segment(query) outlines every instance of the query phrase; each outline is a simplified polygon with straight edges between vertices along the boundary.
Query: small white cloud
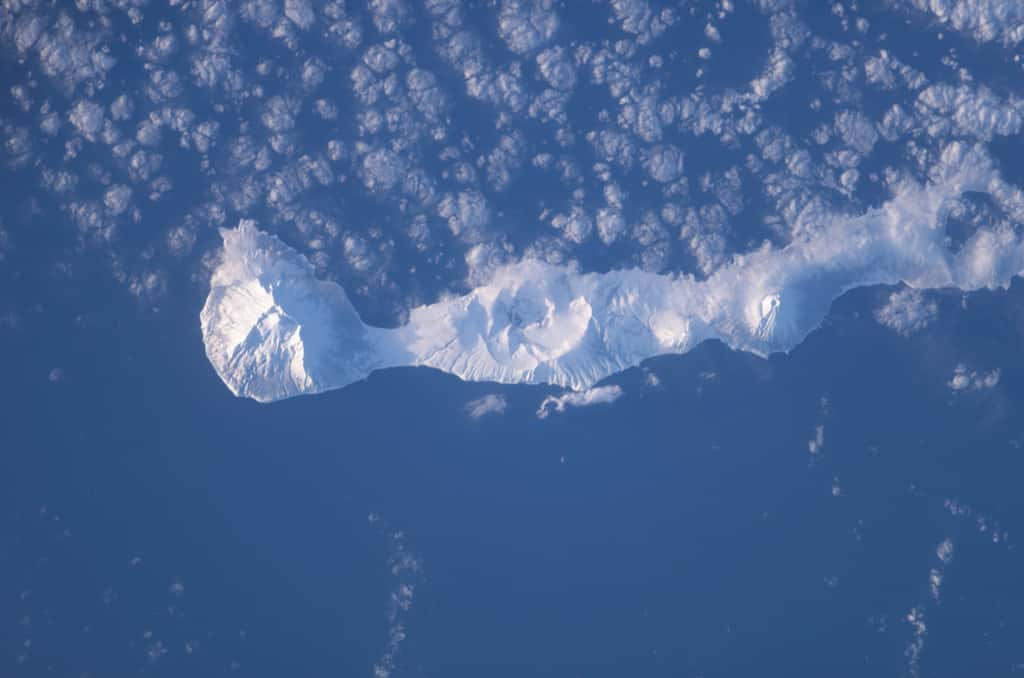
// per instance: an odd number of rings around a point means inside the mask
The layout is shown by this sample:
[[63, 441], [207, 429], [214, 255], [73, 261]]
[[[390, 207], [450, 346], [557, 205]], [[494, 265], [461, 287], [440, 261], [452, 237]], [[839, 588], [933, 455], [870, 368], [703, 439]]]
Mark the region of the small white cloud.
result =
[[684, 160], [684, 153], [672, 145], [656, 146], [648, 156], [645, 162], [647, 170], [652, 179], [660, 183], [667, 183], [675, 180], [683, 174]]
[[370, 0], [368, 7], [372, 14], [374, 25], [381, 34], [387, 34], [394, 31], [407, 20], [412, 11], [404, 0]]
[[104, 112], [102, 107], [94, 102], [82, 99], [78, 101], [69, 113], [68, 117], [71, 124], [85, 137], [90, 140], [94, 140], [96, 136], [102, 128], [104, 119]]
[[497, 394], [489, 394], [480, 398], [470, 401], [465, 408], [468, 415], [475, 419], [491, 414], [503, 414], [508, 406], [506, 399], [502, 396]]
[[557, 396], [548, 396], [542, 402], [537, 411], [538, 418], [545, 418], [552, 412], [561, 413], [565, 411], [567, 407], [584, 407], [599, 404], [612, 403], [622, 395], [622, 389], [616, 385], [591, 388], [580, 392], [570, 392]]
[[911, 288], [905, 288], [893, 293], [886, 304], [875, 312], [875, 318], [881, 324], [904, 336], [909, 336], [925, 328], [934, 321], [938, 313], [937, 305], [932, 301], [928, 300], [921, 291]]
[[949, 564], [953, 557], [954, 549], [954, 545], [951, 539], [947, 538], [936, 547], [936, 555], [940, 561], [940, 565], [931, 569], [929, 573], [929, 587], [932, 598], [937, 602], [940, 600], [942, 583], [943, 583], [945, 566]]
[[808, 449], [811, 454], [817, 454], [822, 451], [824, 444], [824, 424], [820, 424], [816, 427], [814, 436], [808, 443]]
[[556, 89], [568, 91], [575, 87], [577, 75], [571, 56], [565, 49], [559, 46], [542, 51], [536, 58], [540, 73], [550, 86]]
[[289, 19], [301, 29], [307, 29], [311, 27], [315, 21], [315, 16], [311, 4], [308, 0], [285, 0], [285, 16]]
[[577, 205], [572, 207], [568, 214], [558, 214], [552, 218], [551, 225], [562, 232], [562, 237], [571, 242], [579, 244], [584, 242], [593, 230], [593, 220], [583, 208]]
[[114, 120], [119, 121], [128, 120], [132, 115], [134, 111], [134, 107], [132, 101], [127, 94], [121, 94], [110, 106], [110, 112]]
[[294, 99], [275, 96], [268, 100], [261, 115], [261, 120], [265, 127], [271, 131], [280, 133], [289, 131], [295, 126], [295, 118], [299, 111], [300, 102]]
[[130, 205], [132, 193], [131, 188], [122, 184], [118, 184], [109, 188], [104, 195], [104, 204], [112, 215], [116, 216], [125, 212]]
[[196, 235], [193, 229], [187, 226], [178, 226], [171, 229], [168, 233], [166, 239], [168, 250], [175, 255], [183, 255], [190, 252], [196, 240]]
[[474, 190], [467, 190], [454, 195], [446, 195], [438, 205], [438, 215], [446, 220], [453, 235], [462, 239], [467, 242], [477, 243], [483, 240], [484, 229], [490, 224], [491, 215], [487, 200], [481, 192]]
[[992, 388], [998, 384], [1000, 377], [1000, 369], [995, 369], [989, 372], [981, 372], [970, 370], [962, 364], [956, 366], [953, 376], [947, 385], [955, 392], [987, 390]]
[[941, 588], [943, 577], [943, 572], [936, 568], [931, 568], [929, 575], [929, 587], [933, 599], [937, 601], [939, 600], [941, 593]]
[[847, 110], [837, 113], [835, 117], [835, 127], [838, 135], [846, 146], [863, 156], [869, 155], [876, 143], [879, 135], [870, 119], [860, 112]]
[[615, 241], [626, 229], [626, 222], [620, 210], [613, 207], [606, 207], [598, 210], [596, 223], [599, 236], [602, 242], [609, 245]]
[[361, 168], [364, 184], [370, 192], [384, 192], [393, 188], [400, 180], [405, 170], [400, 159], [393, 153], [386, 149], [376, 149], [366, 154], [363, 159]]

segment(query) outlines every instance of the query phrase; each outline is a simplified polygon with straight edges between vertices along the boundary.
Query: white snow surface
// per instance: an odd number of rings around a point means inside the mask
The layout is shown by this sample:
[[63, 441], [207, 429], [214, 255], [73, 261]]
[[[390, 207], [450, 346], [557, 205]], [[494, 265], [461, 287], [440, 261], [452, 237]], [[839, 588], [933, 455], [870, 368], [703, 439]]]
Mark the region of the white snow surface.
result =
[[780, 249], [769, 246], [736, 257], [705, 280], [630, 270], [583, 274], [571, 267], [526, 260], [498, 268], [488, 282], [463, 295], [413, 309], [406, 324], [393, 330], [365, 325], [339, 284], [318, 280], [307, 258], [248, 221], [222, 233], [224, 246], [200, 320], [208, 359], [232, 393], [264, 402], [339, 388], [368, 377], [374, 370], [406, 365], [435, 367], [466, 380], [556, 385], [578, 391], [656, 355], [686, 352], [707, 339], [719, 339], [734, 348], [763, 356], [792, 349], [824, 319], [833, 300], [853, 287], [904, 282], [914, 288], [958, 287], [967, 290], [1008, 285], [1012, 276], [1024, 270], [1024, 244], [1011, 228], [982, 228], [955, 254], [946, 244], [943, 219], [949, 202], [965, 191], [998, 191], [1000, 178], [984, 154], [964, 144], [950, 144], [943, 155], [942, 168], [926, 186], [908, 180], [894, 187], [890, 201], [861, 215], [835, 217]]

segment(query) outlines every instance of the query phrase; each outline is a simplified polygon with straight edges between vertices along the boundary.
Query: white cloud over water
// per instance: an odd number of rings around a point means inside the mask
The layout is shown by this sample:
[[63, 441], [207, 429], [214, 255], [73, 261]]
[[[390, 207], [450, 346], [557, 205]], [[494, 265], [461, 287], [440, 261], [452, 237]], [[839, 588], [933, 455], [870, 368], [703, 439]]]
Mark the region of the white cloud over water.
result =
[[502, 396], [498, 394], [488, 394], [477, 399], [470, 401], [466, 406], [466, 412], [471, 418], [478, 419], [486, 415], [495, 414], [499, 415], [504, 413], [508, 406], [506, 399]]
[[622, 394], [622, 389], [616, 385], [607, 385], [609, 386], [596, 387], [580, 392], [569, 392], [556, 396], [548, 396], [541, 403], [537, 411], [537, 417], [542, 419], [546, 418], [552, 413], [562, 413], [568, 408], [588, 407], [593, 405], [614, 403]]

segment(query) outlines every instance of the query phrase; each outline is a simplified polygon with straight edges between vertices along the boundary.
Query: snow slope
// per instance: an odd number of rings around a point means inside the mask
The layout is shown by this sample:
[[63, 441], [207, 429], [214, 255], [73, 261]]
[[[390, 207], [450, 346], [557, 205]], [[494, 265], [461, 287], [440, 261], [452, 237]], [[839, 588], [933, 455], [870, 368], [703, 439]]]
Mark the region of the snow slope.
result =
[[823, 320], [833, 300], [852, 287], [903, 281], [917, 288], [953, 286], [968, 289], [1005, 285], [1024, 268], [1024, 244], [1012, 230], [980, 230], [956, 253], [949, 250], [943, 229], [945, 205], [965, 191], [988, 192], [1006, 187], [983, 154], [959, 143], [948, 146], [940, 171], [928, 186], [905, 181], [886, 204], [857, 217], [836, 217], [816, 231], [781, 248], [766, 247], [735, 258], [704, 281], [631, 270], [590, 273], [528, 260], [498, 269], [491, 280], [468, 294], [413, 309], [406, 325], [392, 330], [365, 326], [340, 286], [316, 279], [312, 266], [302, 255], [245, 220], [234, 230], [222, 230], [224, 249], [200, 318], [207, 356], [231, 392], [263, 402], [338, 388], [362, 379], [375, 370], [400, 365], [425, 365], [449, 372], [467, 380], [553, 384], [577, 390], [659, 354], [686, 352], [704, 340], [718, 338], [732, 347], [761, 355], [792, 349]]

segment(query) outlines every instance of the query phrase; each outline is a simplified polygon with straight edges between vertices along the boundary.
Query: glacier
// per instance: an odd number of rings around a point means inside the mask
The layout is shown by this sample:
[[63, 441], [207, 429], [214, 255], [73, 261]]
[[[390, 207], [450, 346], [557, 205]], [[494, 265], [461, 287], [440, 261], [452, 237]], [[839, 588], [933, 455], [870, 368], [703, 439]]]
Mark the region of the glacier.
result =
[[791, 350], [823, 321], [834, 299], [855, 287], [903, 282], [915, 288], [957, 287], [966, 290], [1006, 285], [1024, 268], [1024, 243], [1009, 226], [980, 229], [956, 252], [951, 250], [942, 228], [949, 201], [967, 191], [997, 192], [1006, 188], [984, 153], [960, 144], [950, 144], [932, 180], [925, 184], [903, 179], [889, 201], [860, 215], [833, 217], [812, 233], [802, 234], [783, 247], [766, 246], [735, 257], [706, 279], [629, 270], [585, 274], [573, 268], [529, 259], [497, 268], [489, 281], [463, 296], [452, 296], [412, 310], [404, 326], [389, 329], [366, 325], [339, 284], [317, 279], [313, 266], [303, 255], [246, 219], [233, 229], [222, 229], [223, 247], [200, 318], [207, 358], [233, 394], [266, 402], [339, 388], [366, 378], [372, 371], [399, 366], [429, 366], [468, 380], [555, 385], [578, 391], [656, 355], [686, 352], [709, 338], [761, 356]]

